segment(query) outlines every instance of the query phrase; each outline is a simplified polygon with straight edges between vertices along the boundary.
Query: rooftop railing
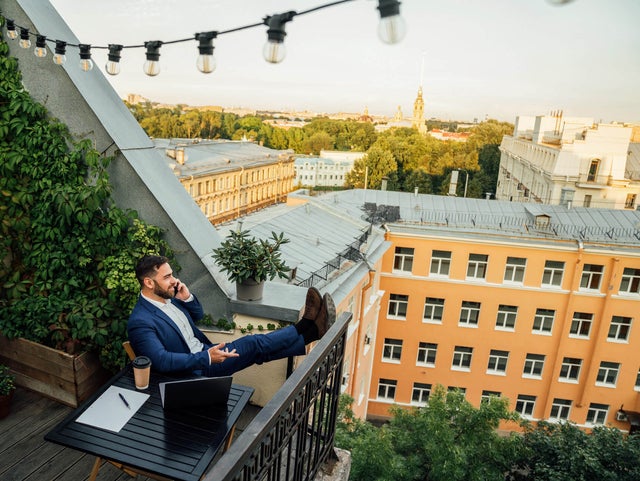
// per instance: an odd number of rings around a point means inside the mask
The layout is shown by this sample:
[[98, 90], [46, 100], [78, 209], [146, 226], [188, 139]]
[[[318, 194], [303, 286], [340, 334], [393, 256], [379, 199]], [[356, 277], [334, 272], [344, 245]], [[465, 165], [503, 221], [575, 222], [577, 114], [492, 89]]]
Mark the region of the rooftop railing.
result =
[[261, 410], [224, 455], [204, 474], [203, 481], [312, 481], [326, 461], [335, 460], [334, 439], [340, 393], [347, 328], [352, 316], [350, 313], [343, 313], [272, 398]]

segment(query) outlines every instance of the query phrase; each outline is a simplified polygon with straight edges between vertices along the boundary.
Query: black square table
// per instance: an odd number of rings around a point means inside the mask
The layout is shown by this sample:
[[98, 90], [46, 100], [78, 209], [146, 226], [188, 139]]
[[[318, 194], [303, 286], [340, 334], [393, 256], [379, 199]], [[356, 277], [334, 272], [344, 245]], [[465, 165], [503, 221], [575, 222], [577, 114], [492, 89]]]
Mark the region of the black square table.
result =
[[141, 391], [151, 396], [118, 433], [76, 422], [77, 418], [102, 394], [111, 386], [135, 390], [132, 368], [130, 363], [81, 406], [76, 409], [44, 436], [46, 440], [95, 455], [98, 459], [92, 473], [92, 480], [97, 474], [102, 457], [122, 469], [157, 477], [188, 481], [199, 480], [212, 460], [225, 445], [225, 441], [231, 439], [235, 425], [254, 391], [251, 387], [232, 384], [226, 413], [210, 408], [176, 412], [164, 411], [161, 404], [158, 383], [175, 380], [176, 378], [152, 372], [148, 390]]

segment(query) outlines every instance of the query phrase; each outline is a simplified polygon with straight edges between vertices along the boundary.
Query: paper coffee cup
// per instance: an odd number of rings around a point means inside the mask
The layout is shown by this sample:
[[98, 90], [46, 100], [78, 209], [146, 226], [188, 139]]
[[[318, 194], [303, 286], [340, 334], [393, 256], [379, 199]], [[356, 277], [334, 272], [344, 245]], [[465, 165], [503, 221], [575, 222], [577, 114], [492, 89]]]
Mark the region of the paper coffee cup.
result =
[[144, 356], [138, 356], [132, 361], [135, 384], [136, 388], [142, 390], [148, 388], [149, 384], [150, 375], [151, 361], [148, 357]]

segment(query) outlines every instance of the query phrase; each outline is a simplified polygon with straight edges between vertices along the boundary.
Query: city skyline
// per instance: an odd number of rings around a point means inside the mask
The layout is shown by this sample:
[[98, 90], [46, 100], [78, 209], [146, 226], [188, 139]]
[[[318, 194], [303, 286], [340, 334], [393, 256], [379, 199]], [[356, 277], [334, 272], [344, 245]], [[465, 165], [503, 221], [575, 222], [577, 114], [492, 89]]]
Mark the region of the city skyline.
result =
[[[143, 74], [144, 48], [124, 49], [119, 76], [105, 75], [121, 98], [132, 92], [160, 103], [221, 106], [266, 110], [309, 110], [320, 113], [369, 111], [372, 115], [393, 116], [399, 106], [406, 117], [411, 116], [418, 88], [422, 86], [425, 103], [425, 118], [467, 120], [491, 118], [512, 122], [517, 115], [542, 115], [559, 109], [569, 116], [590, 117], [597, 121], [640, 122], [640, 63], [635, 60], [640, 49], [640, 31], [633, 23], [640, 15], [640, 1], [626, 0], [605, 3], [597, 0], [576, 0], [560, 7], [547, 0], [501, 0], [432, 2], [421, 0], [403, 0], [400, 11], [407, 25], [407, 35], [399, 44], [386, 45], [376, 37], [379, 17], [374, 0], [357, 0], [298, 16], [286, 25], [286, 57], [280, 64], [269, 64], [262, 58], [262, 47], [266, 40], [266, 25], [222, 35], [214, 41], [217, 70], [207, 75], [196, 71], [197, 41], [162, 45], [160, 61], [161, 73], [155, 78]], [[94, 0], [50, 0], [81, 42], [103, 47], [109, 44], [140, 45], [149, 40], [169, 41], [191, 37], [197, 32], [223, 30], [260, 23], [265, 16], [292, 10], [301, 12], [328, 2], [304, 0], [247, 0], [242, 2], [211, 0], [205, 4], [191, 0], [115, 0], [107, 4]], [[96, 67], [104, 71], [107, 50], [95, 48], [92, 52]], [[68, 49], [68, 61], [73, 61], [78, 50]]]

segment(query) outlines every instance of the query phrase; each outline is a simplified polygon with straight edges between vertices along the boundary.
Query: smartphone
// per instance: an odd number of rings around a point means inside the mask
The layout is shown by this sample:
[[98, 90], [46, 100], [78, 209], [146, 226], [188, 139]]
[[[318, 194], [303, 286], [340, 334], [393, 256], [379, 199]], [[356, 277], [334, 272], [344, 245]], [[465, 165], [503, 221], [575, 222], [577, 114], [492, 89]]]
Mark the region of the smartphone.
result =
[[179, 286], [177, 283], [174, 287], [174, 295], [177, 295], [179, 290]]

